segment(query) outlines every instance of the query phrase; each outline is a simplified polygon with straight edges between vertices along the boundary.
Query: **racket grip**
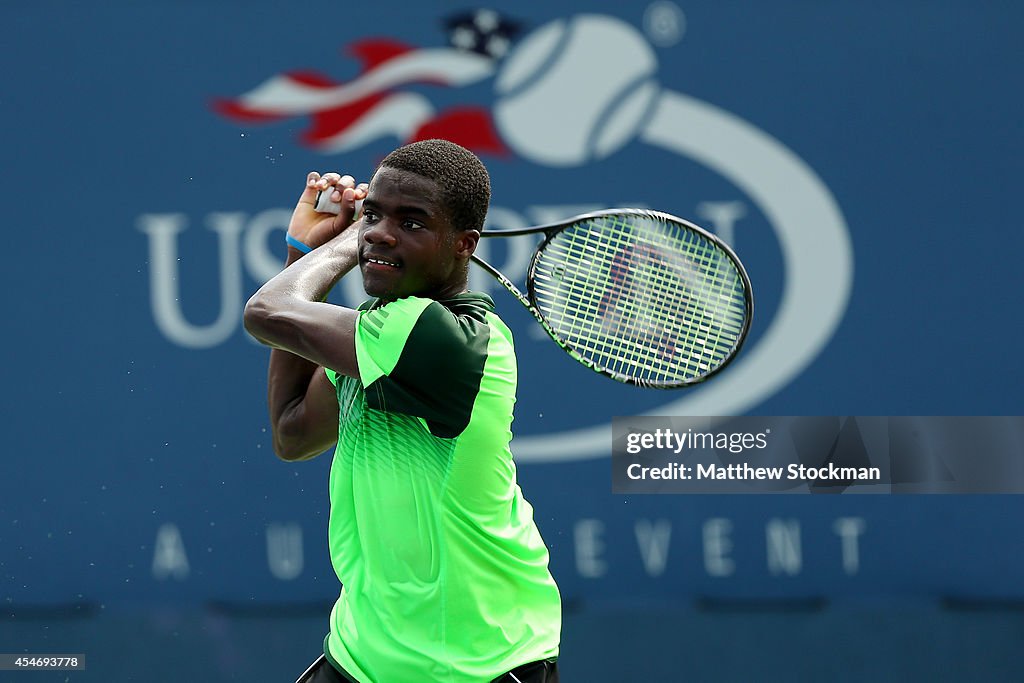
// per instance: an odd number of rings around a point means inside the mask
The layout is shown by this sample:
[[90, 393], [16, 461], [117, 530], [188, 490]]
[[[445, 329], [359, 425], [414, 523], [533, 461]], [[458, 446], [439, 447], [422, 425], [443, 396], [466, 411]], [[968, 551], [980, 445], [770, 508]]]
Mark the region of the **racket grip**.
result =
[[[330, 194], [332, 194], [334, 187], [329, 191], [318, 191], [314, 203], [314, 209], [316, 212], [323, 213], [340, 214], [341, 204], [330, 200]], [[363, 200], [356, 200], [354, 217], [357, 218], [361, 215]]]

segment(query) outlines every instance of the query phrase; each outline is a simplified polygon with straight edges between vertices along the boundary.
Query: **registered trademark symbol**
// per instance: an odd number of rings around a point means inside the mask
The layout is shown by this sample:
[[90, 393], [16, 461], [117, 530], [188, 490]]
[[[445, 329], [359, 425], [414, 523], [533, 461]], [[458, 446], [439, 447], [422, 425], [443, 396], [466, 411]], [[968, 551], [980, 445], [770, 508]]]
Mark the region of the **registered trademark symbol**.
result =
[[660, 47], [667, 47], [675, 44], [680, 41], [685, 30], [685, 16], [680, 8], [674, 3], [667, 0], [657, 0], [648, 6], [644, 13], [643, 24], [645, 32], [652, 43]]

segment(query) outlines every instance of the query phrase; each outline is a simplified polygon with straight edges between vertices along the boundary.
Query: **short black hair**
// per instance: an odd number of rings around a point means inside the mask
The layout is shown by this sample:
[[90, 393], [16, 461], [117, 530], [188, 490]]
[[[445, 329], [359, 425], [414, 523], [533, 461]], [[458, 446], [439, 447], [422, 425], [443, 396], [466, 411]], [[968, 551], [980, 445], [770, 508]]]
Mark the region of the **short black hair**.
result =
[[377, 169], [385, 167], [408, 172], [433, 180], [441, 187], [442, 201], [452, 225], [457, 230], [482, 230], [491, 197], [489, 174], [480, 159], [469, 150], [459, 145], [443, 139], [428, 139], [403, 146], [389, 153], [380, 164]]

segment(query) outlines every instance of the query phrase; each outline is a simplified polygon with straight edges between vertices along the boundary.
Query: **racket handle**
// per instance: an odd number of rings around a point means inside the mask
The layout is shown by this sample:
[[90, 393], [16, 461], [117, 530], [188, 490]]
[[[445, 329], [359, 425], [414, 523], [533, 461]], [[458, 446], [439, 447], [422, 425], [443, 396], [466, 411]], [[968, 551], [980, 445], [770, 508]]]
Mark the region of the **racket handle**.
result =
[[[329, 191], [318, 191], [314, 204], [314, 211], [321, 213], [329, 213], [337, 215], [340, 211], [341, 205], [330, 200], [330, 196], [333, 192], [334, 187]], [[356, 200], [354, 217], [358, 218], [361, 212], [363, 200]]]

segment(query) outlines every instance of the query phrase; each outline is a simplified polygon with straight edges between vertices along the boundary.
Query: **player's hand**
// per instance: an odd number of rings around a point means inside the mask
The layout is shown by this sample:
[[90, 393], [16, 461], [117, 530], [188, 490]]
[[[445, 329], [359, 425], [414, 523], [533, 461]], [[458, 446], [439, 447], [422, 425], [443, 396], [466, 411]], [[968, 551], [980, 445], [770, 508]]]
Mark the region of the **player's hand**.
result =
[[[356, 201], [361, 202], [366, 197], [367, 185], [363, 183], [357, 185], [353, 177], [332, 172], [321, 175], [315, 171], [308, 174], [305, 187], [294, 210], [288, 229], [289, 235], [312, 248], [317, 248], [343, 232], [352, 225], [356, 215]], [[340, 214], [318, 213], [314, 208], [317, 195], [321, 191], [330, 194], [330, 200], [341, 204]]]

